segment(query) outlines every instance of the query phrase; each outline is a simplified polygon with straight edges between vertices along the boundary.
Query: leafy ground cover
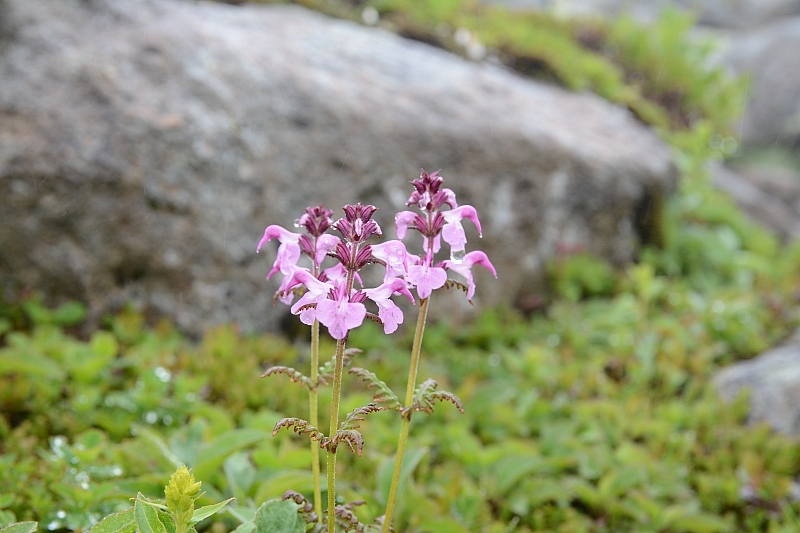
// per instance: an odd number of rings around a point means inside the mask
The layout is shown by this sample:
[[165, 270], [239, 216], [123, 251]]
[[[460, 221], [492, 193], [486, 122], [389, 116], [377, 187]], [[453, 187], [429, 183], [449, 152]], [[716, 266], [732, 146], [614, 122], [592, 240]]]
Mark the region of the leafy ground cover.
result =
[[[614, 275], [600, 291], [591, 285], [597, 259], [569, 256], [553, 272], [562, 294], [546, 312], [526, 319], [509, 310], [488, 311], [470, 329], [435, 324], [425, 337], [422, 375], [431, 375], [464, 401], [465, 415], [443, 408], [414, 425], [397, 524], [405, 531], [690, 531], [794, 531], [800, 524], [796, 477], [800, 474], [799, 443], [771, 433], [766, 427], [745, 428], [746, 397], [726, 406], [718, 400], [708, 381], [718, 367], [754, 354], [784, 337], [795, 324], [800, 248], [763, 247], [764, 236], [714, 191], [688, 188], [665, 211], [669, 238], [663, 249], [646, 251], [640, 264]], [[165, 323], [149, 329], [134, 311], [120, 314], [87, 339], [70, 334], [70, 327], [82, 319], [82, 308], [74, 303], [52, 311], [33, 300], [3, 308], [0, 360], [0, 524], [34, 519], [50, 530], [86, 528], [108, 513], [125, 510], [137, 491], [153, 498], [161, 494], [171, 471], [187, 463], [206, 491], [198, 506], [234, 497], [230, 513], [215, 515], [214, 531], [231, 530], [253, 516], [258, 505], [291, 489], [307, 493], [311, 488], [308, 444], [288, 433], [272, 438], [273, 424], [305, 402], [305, 391], [282, 376], [259, 378], [267, 365], [300, 365], [308, 349], [274, 336], [241, 336], [233, 325], [214, 329], [195, 345]], [[368, 500], [357, 512], [368, 521], [382, 510], [391, 473], [396, 419], [378, 414], [369, 419], [363, 458], [342, 461], [356, 483], [342, 487], [343, 498]], [[355, 331], [350, 342], [383, 376], [403, 376], [411, 338], [390, 339], [368, 329]], [[372, 395], [354, 375], [345, 383], [353, 406], [367, 402]]]
[[[432, 376], [464, 401], [465, 415], [444, 407], [429, 417], [415, 417], [396, 522], [399, 531], [430, 532], [518, 531], [711, 533], [741, 531], [788, 532], [800, 529], [800, 448], [797, 441], [771, 433], [766, 427], [745, 427], [746, 396], [727, 406], [717, 399], [709, 379], [722, 366], [753, 355], [786, 337], [797, 324], [800, 246], [783, 247], [708, 185], [707, 163], [731, 150], [727, 129], [738, 110], [738, 85], [704, 66], [705, 51], [686, 44], [686, 19], [666, 14], [655, 30], [645, 30], [626, 20], [610, 25], [561, 21], [547, 15], [509, 18], [505, 12], [459, 1], [437, 3], [383, 0], [374, 2], [327, 2], [315, 7], [355, 19], [372, 6], [385, 24], [404, 34], [466, 53], [455, 37], [459, 27], [523, 73], [546, 77], [573, 89], [587, 89], [629, 106], [642, 119], [657, 126], [674, 149], [683, 176], [680, 192], [660, 206], [657, 247], [644, 248], [639, 262], [619, 272], [587, 255], [564, 255], [550, 266], [554, 301], [545, 311], [526, 318], [508, 309], [489, 310], [467, 329], [441, 323], [427, 328], [421, 375]], [[261, 505], [290, 489], [311, 496], [308, 442], [287, 432], [273, 438], [273, 424], [307, 403], [307, 392], [283, 376], [259, 377], [269, 365], [306, 366], [309, 347], [274, 336], [242, 336], [233, 325], [210, 329], [198, 344], [186, 339], [167, 322], [149, 327], [135, 311], [124, 311], [87, 337], [78, 334], [84, 308], [76, 303], [49, 310], [36, 298], [0, 307], [0, 526], [31, 519], [50, 531], [85, 530], [110, 513], [128, 513], [134, 496], [159, 498], [172, 472], [185, 463], [204, 487], [198, 507], [236, 497], [223, 511], [197, 524], [198, 530], [230, 531], [255, 518]], [[367, 500], [354, 511], [368, 521], [383, 511], [391, 476], [398, 421], [388, 413], [377, 413], [366, 422], [364, 455], [356, 461], [342, 455], [344, 501]], [[386, 338], [366, 328], [354, 331], [350, 342], [381, 376], [405, 376], [411, 335]], [[366, 403], [373, 395], [356, 376], [348, 376], [345, 410]], [[403, 383], [388, 380], [397, 391]], [[330, 342], [322, 354], [334, 353]]]

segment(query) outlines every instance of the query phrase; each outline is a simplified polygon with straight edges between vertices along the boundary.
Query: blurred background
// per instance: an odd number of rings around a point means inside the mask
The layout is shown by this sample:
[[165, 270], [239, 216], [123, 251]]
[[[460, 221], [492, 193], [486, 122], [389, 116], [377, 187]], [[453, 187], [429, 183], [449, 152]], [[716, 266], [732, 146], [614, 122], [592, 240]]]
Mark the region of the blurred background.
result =
[[[299, 0], [292, 2], [153, 0], [0, 0], [0, 526], [31, 519], [50, 532], [86, 530], [108, 513], [125, 509], [138, 491], [158, 498], [172, 470], [187, 463], [207, 492], [202, 503], [237, 497], [230, 511], [198, 524], [198, 531], [231, 532], [284, 490], [311, 491], [308, 443], [292, 434], [270, 435], [277, 419], [305, 414], [307, 391], [281, 377], [258, 378], [271, 365], [307, 367], [309, 333], [273, 296], [280, 280], [264, 280], [275, 258], [276, 242], [254, 253], [266, 225], [290, 226], [308, 205], [340, 206], [359, 201], [376, 205], [385, 238], [394, 238], [394, 214], [403, 208], [421, 168], [441, 171], [460, 203], [476, 206], [484, 235], [467, 226], [468, 250], [485, 250], [499, 273], [477, 272], [474, 300], [453, 289], [434, 294], [420, 373], [462, 398], [465, 415], [443, 404], [431, 416], [415, 415], [396, 527], [404, 532], [792, 532], [800, 530], [800, 341], [797, 336], [800, 269], [800, 4], [795, 0], [622, 1], [606, 0]], [[365, 525], [381, 514], [388, 490], [398, 421], [382, 412], [365, 423], [365, 456], [342, 458], [341, 497], [368, 501], [356, 511]], [[348, 345], [364, 350], [357, 361], [402, 390], [416, 308], [406, 306], [406, 327], [388, 337], [373, 323], [352, 332]], [[369, 403], [373, 393], [351, 375], [343, 408]]]

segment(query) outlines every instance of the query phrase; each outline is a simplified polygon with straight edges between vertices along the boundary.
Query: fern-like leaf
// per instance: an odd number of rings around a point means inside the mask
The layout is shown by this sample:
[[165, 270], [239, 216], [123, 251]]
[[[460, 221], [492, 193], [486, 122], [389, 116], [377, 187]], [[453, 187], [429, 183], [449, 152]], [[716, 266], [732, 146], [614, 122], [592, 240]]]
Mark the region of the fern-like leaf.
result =
[[[454, 288], [462, 290], [465, 294], [468, 293], [469, 289], [467, 285], [451, 279], [447, 279], [444, 285], [446, 289]], [[469, 305], [474, 305], [471, 299], [467, 301], [471, 304]]]
[[331, 451], [335, 453], [338, 447], [341, 442], [346, 442], [352, 452], [361, 456], [363, 448], [363, 436], [357, 430], [365, 419], [366, 415], [385, 409], [374, 403], [371, 403], [366, 406], [360, 407], [354, 410], [347, 415], [333, 438], [325, 438], [320, 441], [320, 446], [324, 449]]
[[338, 430], [333, 438], [323, 438], [320, 442], [320, 447], [335, 454], [341, 442], [346, 442], [352, 453], [356, 453], [360, 456], [362, 455], [363, 445], [363, 436], [357, 430], [352, 429], [348, 430]]
[[345, 532], [349, 532], [353, 531], [357, 533], [362, 533], [366, 531], [364, 525], [360, 523], [356, 515], [352, 512], [352, 508], [360, 505], [364, 505], [365, 501], [356, 501], [346, 504], [336, 506], [334, 511], [337, 524], [343, 528]]
[[290, 294], [297, 296], [301, 296], [305, 293], [305, 289], [303, 285], [299, 285], [294, 288], [287, 291], [280, 292], [276, 292], [272, 299], [272, 305], [276, 304], [275, 303], [280, 297], [287, 296]]
[[291, 382], [298, 382], [310, 389], [312, 388], [312, 383], [311, 379], [295, 369], [291, 367], [281, 366], [273, 366], [266, 370], [261, 376], [262, 378], [277, 374], [284, 374], [288, 376]]
[[367, 383], [367, 389], [376, 389], [373, 397], [373, 401], [382, 404], [386, 404], [387, 409], [402, 410], [402, 405], [399, 401], [395, 393], [383, 381], [379, 380], [375, 374], [363, 368], [357, 367], [349, 369], [349, 373], [360, 377], [363, 382]]
[[403, 416], [410, 419], [412, 411], [423, 411], [430, 414], [434, 411], [434, 401], [443, 402], [447, 401], [453, 403], [463, 415], [464, 412], [463, 405], [459, 398], [452, 393], [445, 391], [436, 391], [438, 384], [434, 379], [428, 379], [415, 389], [412, 406], [404, 409], [401, 412]]
[[383, 410], [385, 408], [373, 403], [371, 403], [366, 406], [360, 407], [347, 414], [344, 420], [338, 429], [343, 430], [348, 430], [360, 428], [360, 423], [364, 421], [366, 415]]
[[[328, 383], [327, 379], [332, 379], [335, 368], [335, 356], [319, 367], [319, 377], [318, 379], [319, 383], [327, 385]], [[353, 356], [362, 353], [362, 350], [355, 348], [349, 348], [344, 350], [343, 355], [343, 366], [349, 366]]]
[[299, 418], [282, 418], [275, 426], [273, 430], [273, 436], [276, 436], [279, 431], [283, 428], [291, 429], [296, 433], [300, 435], [307, 435], [312, 440], [321, 442], [326, 439], [325, 435], [307, 421]]
[[306, 523], [313, 526], [311, 529], [307, 530], [307, 533], [321, 533], [325, 526], [317, 521], [318, 517], [314, 509], [313, 504], [306, 499], [302, 494], [292, 490], [287, 490], [282, 497], [282, 500], [291, 500], [300, 506], [297, 511]]

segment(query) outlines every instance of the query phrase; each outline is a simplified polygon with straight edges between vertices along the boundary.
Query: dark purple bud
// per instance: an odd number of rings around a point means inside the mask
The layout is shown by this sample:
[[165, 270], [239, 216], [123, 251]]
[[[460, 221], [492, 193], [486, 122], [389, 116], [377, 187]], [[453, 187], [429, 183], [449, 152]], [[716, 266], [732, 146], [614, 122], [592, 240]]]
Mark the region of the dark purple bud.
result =
[[355, 260], [355, 264], [356, 270], [360, 270], [364, 266], [369, 263], [372, 255], [371, 247], [368, 245], [360, 249], [357, 254]]
[[333, 223], [333, 228], [340, 232], [343, 238], [351, 241], [354, 233], [353, 225], [347, 220], [342, 218]]
[[344, 241], [340, 241], [337, 245], [335, 250], [333, 254], [335, 258], [347, 268], [351, 263], [351, 253], [350, 249]]
[[443, 182], [443, 178], [438, 174], [442, 170], [438, 170], [429, 175], [429, 190], [432, 195], [434, 195], [438, 192], [440, 187]]
[[358, 291], [351, 295], [349, 301], [352, 303], [363, 303], [367, 300], [367, 296], [364, 292], [359, 290], [360, 291]]
[[418, 214], [417, 214], [414, 220], [413, 228], [418, 230], [424, 235], [428, 235], [430, 232], [428, 228], [428, 224], [426, 218]]
[[314, 237], [318, 237], [326, 232], [332, 224], [332, 211], [325, 208], [324, 204], [319, 206], [310, 206], [306, 208], [306, 212], [299, 220], [299, 225], [304, 226], [310, 235]]
[[311, 239], [306, 235], [301, 235], [299, 238], [298, 243], [300, 247], [301, 252], [313, 258], [314, 252], [313, 245]]
[[429, 232], [428, 236], [433, 237], [441, 233], [443, 227], [446, 221], [443, 215], [438, 211], [434, 216]]

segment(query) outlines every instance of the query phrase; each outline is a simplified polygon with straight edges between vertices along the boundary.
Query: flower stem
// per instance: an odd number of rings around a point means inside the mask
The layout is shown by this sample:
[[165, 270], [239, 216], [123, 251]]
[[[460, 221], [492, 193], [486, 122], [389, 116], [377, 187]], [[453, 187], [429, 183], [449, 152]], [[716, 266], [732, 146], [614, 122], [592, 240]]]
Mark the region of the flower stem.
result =
[[[346, 339], [338, 339], [336, 348], [334, 376], [332, 389], [331, 415], [329, 437], [331, 440], [335, 437], [338, 430], [339, 416], [339, 409], [343, 368], [344, 351]], [[336, 452], [334, 448], [327, 451], [327, 475], [328, 497], [328, 533], [335, 533], [335, 484]]]
[[[319, 322], [315, 320], [312, 326], [311, 353], [311, 379], [312, 385], [309, 389], [309, 416], [311, 425], [315, 427], [319, 427], [318, 406], [318, 377], [319, 361]], [[320, 471], [320, 454], [319, 443], [311, 440], [312, 469], [314, 489], [314, 506], [319, 524], [323, 522]]]
[[402, 418], [401, 428], [398, 443], [393, 475], [387, 502], [387, 506], [382, 529], [382, 533], [389, 533], [400, 479], [404, 453], [408, 437], [411, 417], [411, 409], [413, 405], [413, 397], [415, 389], [422, 341], [426, 321], [429, 297], [421, 300], [412, 349], [412, 353], [408, 379], [405, 403], [405, 407], [408, 411]]

